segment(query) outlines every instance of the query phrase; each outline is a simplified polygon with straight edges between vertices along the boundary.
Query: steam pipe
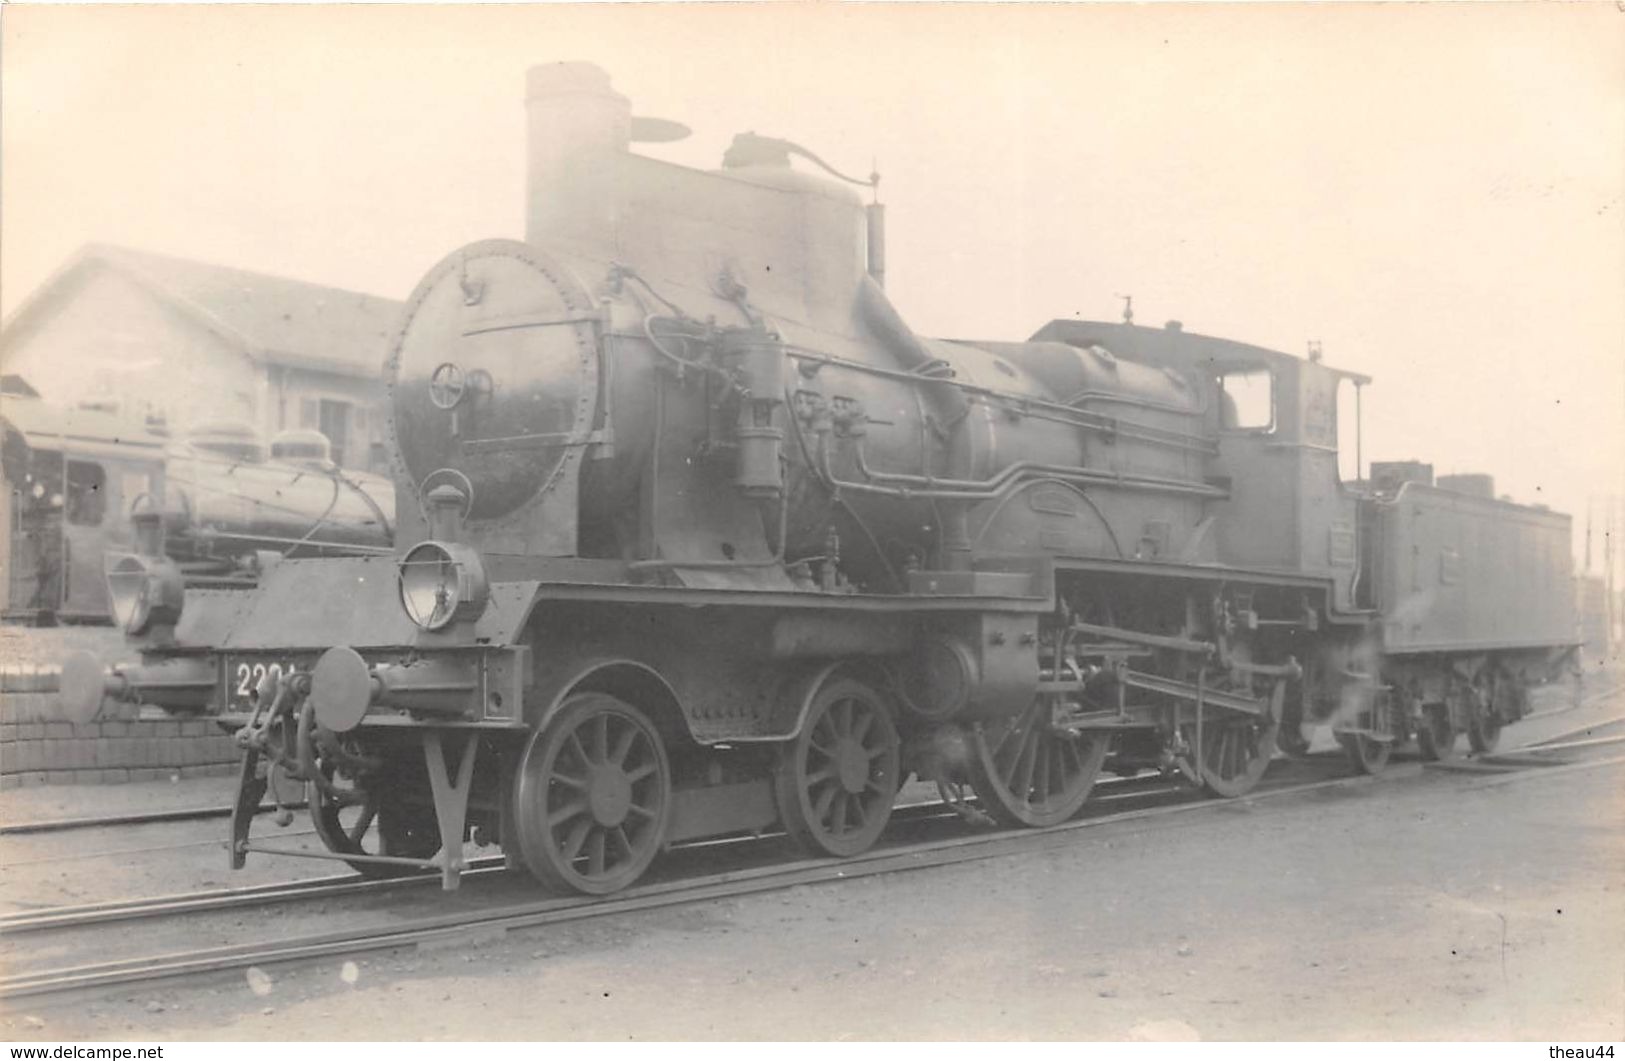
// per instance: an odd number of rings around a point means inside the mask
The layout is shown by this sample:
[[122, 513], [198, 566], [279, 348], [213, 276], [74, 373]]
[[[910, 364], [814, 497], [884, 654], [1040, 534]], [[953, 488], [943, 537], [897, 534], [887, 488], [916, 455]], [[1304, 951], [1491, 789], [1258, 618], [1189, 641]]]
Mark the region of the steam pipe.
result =
[[857, 482], [838, 478], [832, 470], [826, 440], [821, 437], [818, 449], [818, 470], [828, 484], [836, 488], [894, 497], [973, 501], [995, 497], [1013, 480], [1023, 475], [1072, 482], [1217, 499], [1230, 496], [1224, 489], [1197, 483], [1153, 477], [1090, 472], [1081, 468], [1028, 461], [1015, 462], [985, 480], [953, 479], [873, 471], [864, 460], [861, 445], [853, 448], [859, 470], [869, 482]]
[[886, 267], [885, 224], [885, 206], [875, 201], [866, 207], [866, 227], [867, 271], [879, 288], [884, 288]]

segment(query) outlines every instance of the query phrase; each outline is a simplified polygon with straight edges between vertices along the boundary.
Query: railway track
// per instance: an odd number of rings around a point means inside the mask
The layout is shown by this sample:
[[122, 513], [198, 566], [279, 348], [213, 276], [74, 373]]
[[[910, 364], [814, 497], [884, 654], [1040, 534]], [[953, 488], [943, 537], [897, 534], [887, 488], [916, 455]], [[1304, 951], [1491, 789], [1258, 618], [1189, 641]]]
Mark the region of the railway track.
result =
[[[1157, 776], [1103, 780], [1085, 818], [1042, 832], [1000, 830], [914, 841], [902, 836], [925, 824], [961, 816], [938, 800], [899, 806], [885, 846], [852, 860], [808, 860], [735, 869], [654, 883], [611, 899], [543, 899], [425, 918], [407, 927], [357, 929], [265, 943], [251, 943], [17, 974], [0, 979], [0, 998], [30, 996], [326, 955], [334, 952], [383, 949], [466, 931], [503, 931], [755, 892], [1042, 849], [1085, 829], [1230, 805], [1201, 798], [1193, 789]], [[8, 938], [39, 932], [364, 895], [427, 887], [439, 879], [434, 874], [378, 881], [345, 874], [300, 881], [44, 909], [0, 917], [0, 935]], [[1625, 742], [1625, 733], [1597, 734], [1625, 726], [1623, 715], [1576, 727], [1499, 756], [1482, 757], [1483, 766], [1516, 771], [1551, 764], [1543, 755], [1589, 749]], [[1341, 777], [1268, 782], [1249, 801], [1369, 782], [1370, 778]], [[505, 875], [501, 857], [471, 859], [468, 879]], [[768, 836], [731, 838], [684, 846], [688, 849], [718, 849], [772, 839]], [[1420, 773], [1414, 764], [1391, 770], [1388, 776]], [[1587, 696], [1588, 703], [1618, 690], [1612, 688]], [[1115, 810], [1127, 800], [1137, 803], [1132, 809]]]
[[[93, 816], [0, 824], [0, 837], [45, 834], [80, 830], [221, 819], [228, 819], [233, 812], [230, 806], [188, 808], [103, 816]], [[1618, 694], [1623, 684], [1610, 672], [1603, 675], [1604, 687], [1585, 691], [1579, 700], [1531, 712], [1525, 719], [1538, 719], [1567, 713]], [[265, 815], [279, 810], [276, 804], [261, 804], [258, 814]], [[306, 804], [301, 801], [285, 804], [286, 808], [298, 811], [306, 809]], [[1558, 695], [1563, 691], [1554, 685], [1543, 690], [1550, 696]], [[0, 919], [0, 929], [5, 925]]]
[[[1094, 815], [1048, 831], [980, 830], [914, 841], [896, 833], [963, 819], [940, 802], [900, 807], [884, 845], [851, 859], [811, 859], [743, 866], [651, 883], [610, 898], [542, 898], [428, 916], [411, 923], [325, 933], [16, 973], [0, 979], [0, 999], [136, 984], [158, 979], [332, 955], [381, 950], [469, 933], [480, 938], [493, 933], [793, 887], [1034, 851], [1072, 841], [1081, 830], [1231, 806], [1156, 776], [1106, 783]], [[287, 885], [41, 911], [0, 920], [0, 932], [9, 935], [54, 928], [74, 928], [125, 920], [363, 893], [437, 882], [434, 875], [377, 882], [346, 876]], [[1344, 776], [1262, 787], [1247, 800], [1266, 800], [1325, 788], [1366, 785], [1371, 778]], [[684, 854], [748, 845], [748, 839], [685, 845]], [[477, 868], [474, 878], [502, 876], [499, 858]], [[1133, 802], [1131, 809], [1112, 809]]]
[[[426, 872], [397, 878], [369, 879], [353, 873], [242, 887], [43, 908], [0, 916], [0, 937], [189, 914], [258, 908], [277, 903], [313, 901], [439, 885], [439, 873]], [[1094, 806], [1103, 806], [1125, 799], [1198, 797], [1190, 788], [1154, 775], [1130, 779], [1102, 779]], [[939, 799], [899, 805], [893, 815], [892, 830], [937, 821], [954, 820], [961, 817]], [[781, 839], [783, 834], [774, 830], [764, 834], [678, 845], [681, 850], [695, 850]], [[504, 870], [504, 860], [500, 855], [471, 858], [463, 879], [476, 881]]]
[[[0, 979], [0, 998], [20, 998], [123, 986], [178, 977], [388, 950], [404, 946], [490, 939], [511, 931], [763, 893], [794, 887], [1036, 852], [1075, 842], [1093, 830], [1138, 822], [1224, 812], [1224, 808], [1305, 797], [1319, 791], [1383, 784], [1385, 779], [1346, 775], [1269, 783], [1241, 801], [1220, 801], [1149, 786], [1140, 792], [1105, 793], [1097, 814], [1047, 830], [982, 830], [918, 840], [894, 837], [864, 855], [845, 860], [817, 859], [741, 867], [650, 883], [609, 898], [541, 898], [432, 914], [415, 920], [252, 942], [20, 972]], [[921, 804], [902, 817], [905, 826], [914, 821], [958, 816], [941, 806]], [[1388, 771], [1387, 780], [1421, 777], [1422, 764], [1407, 762]], [[1622, 756], [1568, 764], [1575, 769], [1625, 762]], [[1151, 805], [1112, 809], [1137, 796], [1158, 801]], [[1550, 772], [1527, 768], [1517, 772], [1536, 775]], [[318, 894], [312, 881], [303, 894]], [[260, 898], [281, 899], [265, 889]]]
[[[46, 908], [0, 916], [0, 936], [191, 914], [256, 908], [279, 903], [302, 902], [390, 892], [438, 883], [439, 875], [427, 873], [383, 880], [368, 879], [356, 874], [340, 874], [296, 881]], [[1153, 775], [1129, 779], [1102, 778], [1085, 813], [1092, 816], [1118, 800], [1170, 797], [1191, 793], [1187, 787]], [[1625, 715], [1572, 729], [1530, 744], [1523, 752], [1556, 752], [1625, 742], [1625, 733], [1601, 737], [1588, 736], [1601, 730], [1625, 726]], [[112, 816], [106, 819], [73, 819], [57, 823], [63, 828], [80, 828], [92, 823], [109, 825], [144, 824], [153, 821], [189, 821], [219, 816], [211, 811], [189, 811], [151, 815]], [[954, 817], [954, 813], [938, 800], [900, 805], [894, 814], [893, 829], [917, 822]], [[474, 880], [502, 871], [505, 861], [499, 856], [471, 858], [464, 878]], [[733, 838], [684, 847], [713, 847], [778, 838], [781, 834], [774, 832], [758, 837]], [[1511, 751], [1483, 759], [1486, 766], [1517, 754]], [[1592, 701], [1617, 690], [1612, 687], [1586, 698]], [[17, 832], [42, 832], [51, 830], [38, 826]], [[1531, 765], [1520, 761], [1508, 765]]]
[[1600, 731], [1625, 729], [1625, 715], [1610, 718], [1589, 723], [1531, 743], [1524, 750], [1551, 751], [1615, 743], [1625, 741], [1625, 733], [1616, 733], [1605, 736], [1596, 736]]

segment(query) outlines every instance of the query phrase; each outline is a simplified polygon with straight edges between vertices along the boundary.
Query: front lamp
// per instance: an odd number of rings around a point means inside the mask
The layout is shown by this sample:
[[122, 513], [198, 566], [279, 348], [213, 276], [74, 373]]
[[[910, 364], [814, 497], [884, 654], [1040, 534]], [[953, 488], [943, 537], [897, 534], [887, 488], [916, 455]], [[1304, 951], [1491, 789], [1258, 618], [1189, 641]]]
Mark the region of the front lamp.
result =
[[185, 587], [182, 573], [168, 560], [126, 554], [108, 557], [105, 573], [110, 610], [115, 623], [129, 635], [138, 636], [160, 625], [172, 626], [178, 621], [184, 604]]
[[402, 606], [414, 623], [424, 630], [438, 631], [453, 623], [474, 621], [484, 611], [489, 597], [488, 582], [476, 549], [460, 544], [429, 541], [415, 546], [406, 553], [399, 565], [399, 590]]

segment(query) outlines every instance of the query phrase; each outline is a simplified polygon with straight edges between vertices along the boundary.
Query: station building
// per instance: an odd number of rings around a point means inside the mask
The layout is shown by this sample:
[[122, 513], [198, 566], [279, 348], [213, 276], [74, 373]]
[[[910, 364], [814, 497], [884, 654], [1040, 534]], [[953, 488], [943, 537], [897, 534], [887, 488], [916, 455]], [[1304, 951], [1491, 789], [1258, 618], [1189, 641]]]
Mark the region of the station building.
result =
[[232, 268], [94, 243], [81, 249], [21, 305], [0, 329], [0, 361], [7, 376], [20, 376], [49, 403], [103, 409], [181, 434], [201, 422], [235, 421], [250, 424], [267, 438], [287, 428], [316, 428], [329, 438], [335, 462], [349, 469], [384, 471], [382, 362], [401, 304], [387, 298]]

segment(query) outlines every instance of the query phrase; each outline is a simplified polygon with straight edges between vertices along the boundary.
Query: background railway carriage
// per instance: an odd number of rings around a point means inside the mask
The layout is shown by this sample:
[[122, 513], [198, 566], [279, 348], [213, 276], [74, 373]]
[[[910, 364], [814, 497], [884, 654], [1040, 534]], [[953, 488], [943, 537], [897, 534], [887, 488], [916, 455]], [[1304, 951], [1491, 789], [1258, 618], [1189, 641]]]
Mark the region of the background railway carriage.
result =
[[10, 376], [8, 389], [0, 401], [6, 507], [4, 556], [6, 565], [4, 618], [12, 621], [105, 621], [109, 613], [102, 558], [107, 551], [128, 551], [133, 545], [133, 530], [127, 512], [134, 498], [163, 489], [166, 439], [150, 432], [144, 423], [99, 410], [65, 410], [48, 405]]
[[[245, 747], [232, 858], [272, 849], [248, 830], [273, 766], [308, 781], [316, 824], [331, 853], [375, 874], [436, 864], [454, 886], [466, 838], [496, 844], [550, 887], [602, 894], [631, 884], [668, 843], [773, 826], [816, 854], [851, 855], [874, 843], [911, 772], [1007, 822], [1042, 827], [1075, 814], [1100, 772], [1172, 771], [1227, 797], [1252, 789], [1280, 743], [1297, 747], [1303, 722], [1329, 722], [1368, 770], [1420, 727], [1443, 755], [1463, 727], [1482, 745], [1522, 709], [1525, 683], [1568, 650], [1566, 517], [1417, 485], [1387, 493], [1338, 476], [1339, 437], [1359, 428], [1338, 406], [1365, 378], [1278, 352], [1169, 328], [1057, 320], [1025, 342], [950, 342], [917, 336], [884, 295], [883, 216], [805, 149], [747, 133], [715, 172], [640, 157], [630, 144], [684, 134], [676, 123], [637, 118], [597, 68], [558, 63], [530, 71], [528, 240], [476, 242], [431, 267], [407, 305], [386, 366], [400, 513], [393, 557], [283, 561], [252, 594], [173, 593], [174, 573], [151, 547], [146, 575], [123, 586], [142, 662], [105, 673], [82, 658], [64, 670], [65, 699], [92, 705], [105, 693], [217, 717]], [[1479, 563], [1512, 575], [1479, 585]]]
[[13, 378], [0, 410], [4, 433], [7, 620], [97, 622], [109, 619], [106, 559], [138, 548], [130, 509], [138, 504], [157, 515], [164, 529], [164, 550], [189, 585], [251, 586], [260, 567], [271, 557], [389, 553], [392, 534], [394, 484], [385, 477], [337, 469], [328, 458], [325, 437], [311, 430], [280, 433], [269, 447], [246, 425], [201, 423], [178, 441], [140, 421], [104, 409], [55, 407], [37, 398]]

